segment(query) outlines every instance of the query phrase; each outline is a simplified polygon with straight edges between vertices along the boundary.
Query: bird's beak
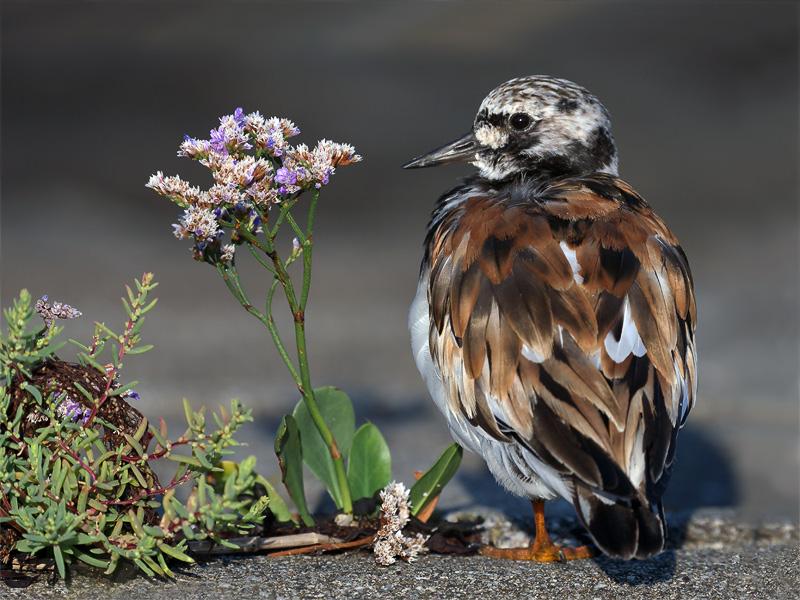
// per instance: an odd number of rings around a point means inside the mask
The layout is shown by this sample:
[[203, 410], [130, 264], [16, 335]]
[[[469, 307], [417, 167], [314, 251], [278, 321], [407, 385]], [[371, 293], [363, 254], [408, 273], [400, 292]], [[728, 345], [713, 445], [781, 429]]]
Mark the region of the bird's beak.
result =
[[469, 133], [458, 139], [426, 154], [418, 157], [403, 165], [403, 169], [431, 167], [453, 162], [468, 162], [474, 158], [478, 145], [474, 134], [471, 130]]

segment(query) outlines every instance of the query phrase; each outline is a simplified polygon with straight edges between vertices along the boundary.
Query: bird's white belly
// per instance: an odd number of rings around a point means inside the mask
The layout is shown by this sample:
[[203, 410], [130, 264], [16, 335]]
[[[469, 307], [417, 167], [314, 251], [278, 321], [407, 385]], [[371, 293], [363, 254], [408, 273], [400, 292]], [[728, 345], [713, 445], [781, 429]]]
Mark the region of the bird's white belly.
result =
[[524, 447], [515, 442], [500, 442], [469, 423], [462, 414], [451, 411], [448, 406], [448, 392], [443, 383], [441, 375], [431, 356], [429, 342], [430, 315], [427, 295], [428, 277], [426, 273], [421, 279], [417, 292], [410, 309], [409, 326], [415, 362], [433, 400], [446, 419], [452, 436], [462, 446], [483, 457], [489, 469], [500, 484], [514, 494], [528, 498], [551, 499], [558, 495], [569, 499], [569, 492], [564, 482], [553, 469], [545, 465]]

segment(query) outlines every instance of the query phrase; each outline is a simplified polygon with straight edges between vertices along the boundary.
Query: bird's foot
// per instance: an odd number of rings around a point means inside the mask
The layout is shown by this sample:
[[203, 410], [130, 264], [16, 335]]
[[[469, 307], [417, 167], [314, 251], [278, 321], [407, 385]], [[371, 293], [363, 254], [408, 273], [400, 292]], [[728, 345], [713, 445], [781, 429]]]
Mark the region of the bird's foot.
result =
[[589, 546], [570, 547], [558, 545], [551, 542], [540, 544], [535, 542], [529, 546], [522, 548], [498, 548], [488, 545], [481, 547], [479, 554], [493, 558], [512, 560], [527, 560], [545, 563], [566, 561], [591, 558], [595, 555], [593, 549]]

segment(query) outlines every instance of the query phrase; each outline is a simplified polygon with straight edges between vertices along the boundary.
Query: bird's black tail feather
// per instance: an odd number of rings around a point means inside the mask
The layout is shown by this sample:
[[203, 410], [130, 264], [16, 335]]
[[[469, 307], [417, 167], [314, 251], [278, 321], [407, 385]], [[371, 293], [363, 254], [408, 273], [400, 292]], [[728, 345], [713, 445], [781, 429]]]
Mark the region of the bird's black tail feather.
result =
[[652, 505], [642, 498], [622, 499], [613, 500], [606, 496], [602, 496], [588, 487], [577, 484], [573, 503], [581, 520], [597, 546], [607, 555], [627, 560], [632, 558], [643, 559], [657, 554], [663, 550], [666, 537], [666, 523], [660, 501]]

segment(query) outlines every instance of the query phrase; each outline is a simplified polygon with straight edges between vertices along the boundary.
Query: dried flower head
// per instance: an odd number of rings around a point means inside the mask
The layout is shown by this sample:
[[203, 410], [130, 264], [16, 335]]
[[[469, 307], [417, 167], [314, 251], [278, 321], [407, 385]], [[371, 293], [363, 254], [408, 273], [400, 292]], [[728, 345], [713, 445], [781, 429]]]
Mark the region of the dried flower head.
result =
[[380, 528], [376, 534], [373, 550], [377, 563], [385, 566], [395, 564], [397, 557], [407, 562], [411, 562], [427, 551], [426, 543], [428, 538], [420, 534], [409, 536], [404, 535], [402, 530], [408, 523], [410, 519], [409, 491], [402, 483], [392, 482], [380, 492], [381, 503]]
[[46, 327], [49, 328], [56, 319], [72, 319], [82, 316], [81, 312], [67, 304], [55, 301], [52, 304], [48, 302], [48, 296], [44, 295], [35, 303], [35, 310], [39, 316], [43, 319]]
[[270, 207], [309, 189], [319, 189], [328, 183], [336, 168], [362, 160], [351, 145], [322, 140], [311, 150], [305, 145], [292, 146], [287, 140], [301, 132], [291, 120], [277, 117], [266, 118], [257, 111], [247, 114], [238, 107], [233, 113], [219, 118], [219, 126], [210, 131], [209, 139], [199, 139], [186, 135], [178, 149], [178, 156], [191, 158], [210, 169], [214, 184], [206, 191], [194, 186], [177, 176], [166, 176], [160, 171], [150, 177], [147, 186], [184, 209], [184, 214], [173, 227], [176, 238], [193, 240], [193, 251], [196, 259], [211, 262], [229, 262], [233, 255], [232, 249], [222, 243], [223, 229], [231, 230], [231, 243], [242, 243], [242, 227], [247, 234], [261, 232], [261, 223], [267, 219]]

